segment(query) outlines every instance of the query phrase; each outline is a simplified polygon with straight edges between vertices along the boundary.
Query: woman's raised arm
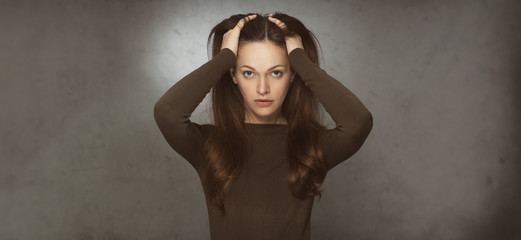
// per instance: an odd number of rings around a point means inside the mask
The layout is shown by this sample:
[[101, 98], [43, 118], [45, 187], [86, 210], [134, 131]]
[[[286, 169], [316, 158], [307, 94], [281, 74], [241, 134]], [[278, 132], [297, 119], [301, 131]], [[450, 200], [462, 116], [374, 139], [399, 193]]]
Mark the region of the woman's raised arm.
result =
[[324, 142], [324, 147], [329, 170], [330, 169], [350, 157], [357, 152], [364, 142], [372, 128], [373, 123], [373, 119], [371, 114], [358, 98], [348, 89], [344, 85], [328, 74], [317, 65], [310, 61], [304, 50], [300, 48], [296, 48], [290, 53], [289, 57], [291, 66], [299, 75], [306, 85], [317, 97], [336, 124], [336, 128], [329, 130]]
[[193, 165], [197, 170], [199, 166], [196, 161], [198, 158], [197, 153], [201, 153], [202, 147], [204, 144], [204, 126], [191, 122], [189, 118], [194, 110], [201, 102], [211, 89], [215, 82], [233, 66], [235, 62], [235, 57], [232, 51], [228, 49], [223, 49], [211, 60], [189, 74], [183, 78], [170, 88], [156, 103], [154, 109], [154, 118], [161, 132], [170, 146]]

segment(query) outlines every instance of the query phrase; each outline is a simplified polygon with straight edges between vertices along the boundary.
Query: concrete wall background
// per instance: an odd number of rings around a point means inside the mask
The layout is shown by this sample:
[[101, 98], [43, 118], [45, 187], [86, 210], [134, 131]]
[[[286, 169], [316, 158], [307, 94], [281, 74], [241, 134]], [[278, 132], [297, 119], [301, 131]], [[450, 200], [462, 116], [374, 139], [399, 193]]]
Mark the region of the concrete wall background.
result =
[[[285, 12], [298, 18], [315, 33], [322, 45], [325, 63], [322, 67], [358, 95], [375, 116], [375, 126], [366, 143], [354, 157], [332, 170], [325, 181], [323, 199], [315, 202], [312, 219], [312, 238], [318, 239], [521, 239], [520, 175], [521, 111], [521, 5], [519, 1], [330, 1], [296, 1], [229, 1], [208, 3], [195, 1], [0, 1], [0, 99], [2, 110], [0, 121], [0, 239], [209, 239], [208, 221], [202, 188], [194, 169], [166, 144], [155, 125], [152, 114], [153, 105], [169, 86], [207, 61], [206, 40], [211, 27], [226, 17], [239, 12]], [[196, 122], [209, 122], [206, 100], [191, 117]]]

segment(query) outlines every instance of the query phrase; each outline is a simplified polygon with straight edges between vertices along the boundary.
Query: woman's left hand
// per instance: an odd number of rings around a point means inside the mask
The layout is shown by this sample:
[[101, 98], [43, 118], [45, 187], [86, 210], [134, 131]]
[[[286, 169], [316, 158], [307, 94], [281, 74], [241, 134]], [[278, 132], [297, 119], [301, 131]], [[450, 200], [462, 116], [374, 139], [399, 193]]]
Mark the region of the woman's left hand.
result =
[[[288, 55], [289, 55], [291, 51], [297, 48], [299, 48], [304, 49], [301, 37], [297, 34], [293, 34], [293, 35], [285, 37], [285, 41]], [[278, 26], [280, 28], [285, 31], [287, 27], [286, 27], [285, 23], [275, 18], [270, 14], [269, 14], [268, 18], [270, 22], [272, 22]]]

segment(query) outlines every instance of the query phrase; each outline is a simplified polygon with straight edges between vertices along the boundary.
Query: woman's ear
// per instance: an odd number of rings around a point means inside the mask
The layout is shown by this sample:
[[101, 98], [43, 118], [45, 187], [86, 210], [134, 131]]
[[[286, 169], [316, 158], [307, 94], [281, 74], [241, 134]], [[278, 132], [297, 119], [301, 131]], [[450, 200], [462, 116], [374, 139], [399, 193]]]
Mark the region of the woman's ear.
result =
[[235, 68], [231, 68], [230, 70], [230, 74], [234, 83], [237, 84], [238, 84], [235, 74]]

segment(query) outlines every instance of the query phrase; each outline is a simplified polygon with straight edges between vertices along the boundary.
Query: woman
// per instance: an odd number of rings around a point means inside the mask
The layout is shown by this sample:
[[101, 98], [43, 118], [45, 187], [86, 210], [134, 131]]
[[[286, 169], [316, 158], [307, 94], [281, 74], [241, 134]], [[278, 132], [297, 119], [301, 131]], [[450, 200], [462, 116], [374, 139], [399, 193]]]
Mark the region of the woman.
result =
[[[215, 26], [210, 33], [209, 42], [213, 38], [212, 59], [182, 79], [167, 91], [155, 105], [154, 114], [157, 124], [170, 146], [194, 166], [201, 179], [208, 208], [211, 239], [309, 239], [311, 210], [315, 196], [320, 196], [320, 188], [328, 170], [350, 157], [361, 147], [372, 127], [372, 116], [360, 101], [346, 88], [318, 66], [318, 55], [314, 36], [299, 20], [281, 13], [267, 16], [253, 15], [234, 15]], [[210, 90], [212, 90], [213, 124], [195, 124], [188, 118]], [[336, 128], [326, 129], [318, 121], [318, 100], [336, 123]]]

